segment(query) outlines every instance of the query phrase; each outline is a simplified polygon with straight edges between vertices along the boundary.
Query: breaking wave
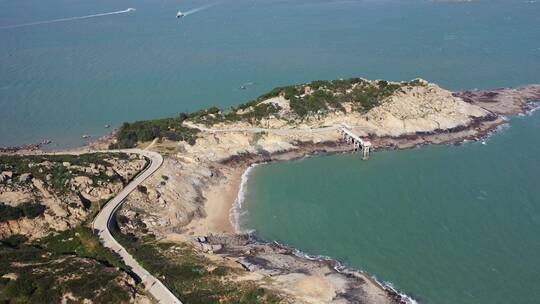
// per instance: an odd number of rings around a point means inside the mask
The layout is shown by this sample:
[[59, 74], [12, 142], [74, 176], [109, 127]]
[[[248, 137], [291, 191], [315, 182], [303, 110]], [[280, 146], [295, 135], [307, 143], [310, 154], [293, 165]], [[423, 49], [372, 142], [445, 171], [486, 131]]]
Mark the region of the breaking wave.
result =
[[243, 230], [240, 222], [242, 217], [246, 215], [247, 211], [242, 209], [242, 205], [245, 200], [246, 189], [249, 175], [253, 168], [260, 164], [252, 164], [245, 170], [241, 177], [241, 181], [239, 190], [235, 201], [229, 213], [229, 219], [234, 228], [237, 233], [241, 234], [245, 233], [249, 234], [253, 232], [248, 230]]

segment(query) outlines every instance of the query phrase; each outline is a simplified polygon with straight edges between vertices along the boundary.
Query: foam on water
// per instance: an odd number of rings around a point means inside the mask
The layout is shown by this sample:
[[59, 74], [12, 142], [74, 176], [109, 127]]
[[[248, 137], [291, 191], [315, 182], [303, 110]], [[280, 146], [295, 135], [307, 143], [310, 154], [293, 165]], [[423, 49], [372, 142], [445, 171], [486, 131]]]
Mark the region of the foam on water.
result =
[[231, 223], [235, 229], [236, 233], [242, 234], [243, 233], [253, 233], [253, 230], [243, 230], [240, 223], [242, 217], [248, 214], [247, 210], [242, 210], [242, 205], [245, 200], [245, 197], [249, 175], [253, 168], [260, 164], [252, 164], [245, 170], [241, 177], [241, 182], [237, 197], [233, 205], [233, 206], [229, 212], [229, 218]]

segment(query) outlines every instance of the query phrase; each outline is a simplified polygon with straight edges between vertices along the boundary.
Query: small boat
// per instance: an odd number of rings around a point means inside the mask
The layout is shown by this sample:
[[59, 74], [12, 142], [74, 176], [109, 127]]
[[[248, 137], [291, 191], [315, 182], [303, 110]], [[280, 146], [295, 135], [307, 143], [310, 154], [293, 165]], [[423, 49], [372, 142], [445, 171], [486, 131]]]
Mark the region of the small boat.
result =
[[81, 136], [83, 137], [81, 138], [85, 139], [89, 138], [92, 136], [85, 134]]
[[176, 18], [181, 18], [185, 16], [185, 13], [184, 13], [180, 11], [178, 11], [176, 15]]
[[104, 126], [105, 128], [109, 128], [112, 127], [108, 124], [105, 124]]

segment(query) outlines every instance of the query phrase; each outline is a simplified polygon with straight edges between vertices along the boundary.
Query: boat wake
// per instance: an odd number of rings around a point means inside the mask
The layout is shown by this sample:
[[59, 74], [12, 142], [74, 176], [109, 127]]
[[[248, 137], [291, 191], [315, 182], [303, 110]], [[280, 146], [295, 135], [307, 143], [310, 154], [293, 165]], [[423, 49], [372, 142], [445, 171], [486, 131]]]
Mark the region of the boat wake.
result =
[[129, 8], [127, 9], [118, 11], [102, 13], [83, 16], [63, 18], [36, 22], [4, 26], [0, 26], [0, 30], [31, 26], [38, 25], [48, 24], [62, 22], [86, 19], [105, 16], [112, 15], [122, 14], [131, 12], [137, 10], [134, 8]]
[[205, 10], [216, 5], [217, 4], [211, 4], [190, 10], [183, 13], [185, 17], [186, 16], [191, 15], [198, 12]]

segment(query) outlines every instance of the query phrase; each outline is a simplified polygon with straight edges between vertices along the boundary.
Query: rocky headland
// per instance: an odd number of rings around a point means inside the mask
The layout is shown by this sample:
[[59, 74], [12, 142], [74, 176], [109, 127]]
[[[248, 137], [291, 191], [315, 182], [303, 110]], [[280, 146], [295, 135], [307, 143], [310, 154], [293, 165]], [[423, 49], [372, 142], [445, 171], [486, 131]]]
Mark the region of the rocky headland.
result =
[[[157, 172], [130, 194], [116, 215], [118, 229], [114, 235], [138, 261], [185, 303], [406, 303], [414, 301], [361, 271], [344, 268], [335, 260], [307, 256], [284, 245], [257, 239], [256, 235], [244, 233], [237, 222], [239, 190], [247, 169], [258, 163], [296, 159], [319, 153], [333, 154], [354, 151], [342, 138], [339, 130], [345, 122], [357, 136], [369, 138], [375, 150], [409, 148], [426, 144], [453, 144], [482, 138], [507, 121], [504, 115], [522, 114], [532, 108], [532, 102], [540, 100], [540, 85], [514, 89], [452, 92], [421, 79], [404, 82], [373, 81], [360, 78], [342, 80], [320, 81], [278, 88], [250, 102], [228, 109], [212, 108], [163, 119], [125, 123], [111, 139], [93, 143], [92, 149], [146, 147], [164, 155], [164, 162]], [[76, 242], [75, 247], [93, 242], [91, 233], [77, 230], [89, 219], [145, 165], [145, 161], [134, 156], [105, 155], [96, 160], [92, 154], [80, 154], [76, 157], [58, 156], [57, 160], [33, 151], [33, 156], [1, 156], [0, 201], [7, 217], [0, 222], [0, 235], [11, 260], [3, 264], [4, 281], [13, 285], [18, 275], [14, 266], [25, 264], [15, 258], [17, 250], [35, 250], [24, 246], [41, 242], [40, 250], [52, 250], [58, 243]], [[148, 298], [135, 291], [138, 287], [125, 276], [118, 274], [115, 280], [123, 282], [119, 288], [131, 292], [124, 302], [145, 302]], [[121, 270], [122, 264], [103, 252], [94, 253], [101, 260], [108, 259]], [[62, 296], [66, 299], [85, 297], [64, 292]], [[20, 243], [15, 240], [21, 235], [29, 239]], [[95, 301], [105, 294], [92, 294]]]
[[[338, 126], [345, 121], [357, 135], [369, 137], [375, 149], [408, 148], [425, 144], [450, 144], [482, 138], [507, 121], [503, 115], [523, 113], [531, 107], [529, 103], [540, 99], [540, 86], [533, 86], [517, 89], [503, 89], [454, 93], [420, 79], [404, 82], [371, 81], [358, 78], [349, 80], [321, 81], [276, 89], [251, 102], [229, 109], [221, 110], [214, 108], [159, 121], [159, 126], [164, 128], [154, 149], [165, 155], [165, 162], [156, 174], [145, 182], [145, 191], [133, 191], [119, 212], [121, 232], [136, 243], [153, 244], [181, 244], [218, 265], [235, 269], [226, 279], [236, 281], [249, 281], [278, 294], [282, 302], [299, 303], [396, 303], [413, 301], [389, 287], [375, 281], [365, 273], [340, 268], [337, 262], [324, 259], [309, 258], [283, 245], [258, 241], [254, 236], [244, 234], [235, 223], [236, 202], [243, 174], [252, 164], [295, 159], [318, 153], [338, 153], [352, 151], [353, 147], [342, 141]], [[145, 126], [144, 121], [123, 126], [115, 143], [131, 143], [122, 136], [129, 133], [132, 138]], [[193, 291], [172, 287], [180, 299], [190, 296]], [[149, 140], [140, 137], [138, 142]], [[156, 127], [155, 121], [148, 124]]]

